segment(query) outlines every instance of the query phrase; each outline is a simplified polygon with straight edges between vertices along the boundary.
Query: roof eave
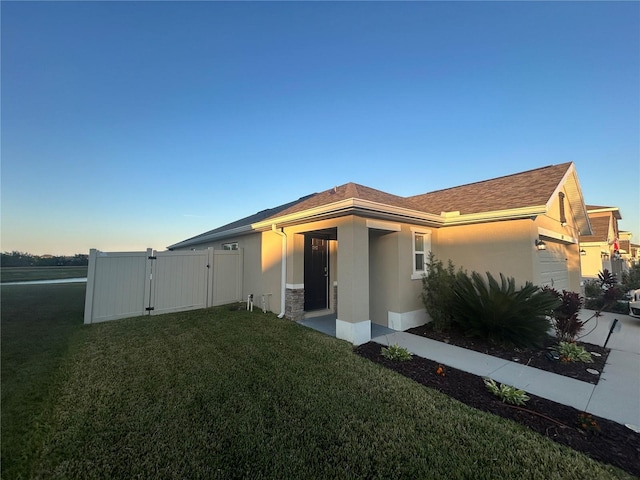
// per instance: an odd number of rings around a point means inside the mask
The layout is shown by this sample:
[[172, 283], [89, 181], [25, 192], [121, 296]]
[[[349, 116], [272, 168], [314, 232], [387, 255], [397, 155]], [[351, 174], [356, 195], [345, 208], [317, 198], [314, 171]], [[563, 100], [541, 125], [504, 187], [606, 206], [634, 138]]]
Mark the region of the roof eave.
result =
[[588, 209], [588, 213], [611, 213], [616, 219], [621, 220], [622, 218], [621, 214], [618, 207], [601, 207], [597, 208], [594, 208]]
[[251, 225], [254, 230], [261, 230], [269, 228], [274, 224], [281, 226], [297, 224], [324, 219], [333, 218], [350, 214], [357, 214], [384, 218], [429, 224], [435, 226], [439, 226], [443, 223], [441, 216], [396, 206], [355, 198], [351, 198], [282, 216], [277, 216]]
[[184, 248], [214, 241], [223, 238], [234, 236], [244, 235], [252, 232], [251, 225], [244, 225], [236, 228], [198, 236], [169, 246], [166, 248], [169, 250], [174, 250], [178, 248]]
[[486, 222], [531, 218], [546, 213], [546, 205], [539, 205], [537, 206], [525, 207], [514, 209], [509, 209], [469, 214], [455, 215], [443, 215], [443, 226], [449, 226], [481, 223]]
[[170, 246], [169, 249], [184, 248], [229, 237], [260, 231], [265, 231], [271, 229], [272, 225], [287, 226], [339, 217], [351, 214], [432, 226], [437, 227], [474, 224], [486, 222], [531, 218], [545, 213], [545, 205], [513, 209], [458, 215], [452, 215], [448, 212], [437, 215], [360, 199], [347, 199], [327, 205], [268, 219], [252, 224], [191, 239]]

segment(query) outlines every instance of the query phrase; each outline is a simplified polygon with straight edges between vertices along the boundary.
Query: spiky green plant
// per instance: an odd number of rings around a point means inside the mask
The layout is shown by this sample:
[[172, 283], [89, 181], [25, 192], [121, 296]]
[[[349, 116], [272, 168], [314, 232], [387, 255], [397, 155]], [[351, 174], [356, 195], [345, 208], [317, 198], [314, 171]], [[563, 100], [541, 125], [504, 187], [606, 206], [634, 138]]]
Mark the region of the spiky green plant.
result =
[[401, 347], [396, 344], [394, 344], [387, 347], [382, 347], [381, 354], [386, 358], [390, 360], [399, 361], [408, 361], [412, 359], [412, 355], [405, 347]]
[[558, 352], [561, 357], [563, 361], [573, 362], [578, 361], [586, 363], [594, 363], [591, 354], [582, 346], [577, 345], [576, 343], [561, 341], [558, 345], [554, 347], [554, 350]]
[[557, 297], [528, 282], [522, 287], [516, 290], [514, 278], [506, 278], [501, 272], [500, 283], [487, 271], [487, 281], [476, 271], [469, 276], [457, 276], [454, 290], [455, 301], [453, 305], [454, 322], [469, 336], [476, 336], [507, 345], [513, 345], [525, 347], [542, 345], [551, 326], [547, 314], [558, 306], [560, 301]]
[[509, 385], [503, 384], [498, 385], [492, 378], [485, 378], [484, 381], [486, 387], [491, 393], [500, 398], [503, 402], [515, 405], [524, 405], [530, 398], [525, 391]]

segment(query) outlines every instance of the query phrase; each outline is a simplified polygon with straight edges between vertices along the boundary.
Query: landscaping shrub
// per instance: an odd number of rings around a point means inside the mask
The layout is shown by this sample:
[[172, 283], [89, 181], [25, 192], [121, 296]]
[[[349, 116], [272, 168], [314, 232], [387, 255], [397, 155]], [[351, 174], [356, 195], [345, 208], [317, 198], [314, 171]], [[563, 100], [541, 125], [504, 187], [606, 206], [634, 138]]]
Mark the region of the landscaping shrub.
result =
[[381, 354], [386, 358], [390, 360], [397, 361], [408, 361], [412, 359], [412, 354], [404, 347], [394, 344], [387, 347], [381, 347]]
[[606, 269], [604, 269], [598, 276], [600, 280], [603, 291], [603, 296], [605, 305], [612, 304], [616, 302], [624, 296], [624, 292], [618, 287], [618, 281], [615, 275]]
[[572, 342], [562, 341], [553, 349], [559, 353], [561, 361], [574, 362], [578, 361], [586, 363], [594, 363], [591, 355], [584, 347]]
[[598, 274], [598, 280], [594, 280], [588, 281], [585, 285], [585, 293], [588, 297], [585, 303], [585, 308], [593, 310], [626, 314], [629, 310], [628, 303], [619, 301], [625, 297], [626, 289], [626, 285], [620, 286], [615, 275], [605, 268], [603, 271]]
[[451, 326], [452, 320], [452, 309], [454, 300], [453, 289], [457, 275], [464, 275], [461, 269], [456, 275], [455, 267], [450, 259], [448, 262], [447, 267], [430, 252], [427, 264], [427, 272], [423, 279], [422, 301], [433, 322], [433, 326], [436, 331], [441, 331], [446, 330]]
[[590, 279], [585, 281], [584, 286], [585, 291], [585, 295], [588, 299], [591, 298], [595, 298], [599, 297], [602, 293], [602, 288], [599, 281], [594, 279]]
[[548, 331], [551, 326], [546, 314], [554, 309], [561, 303], [557, 297], [528, 282], [517, 291], [514, 278], [507, 279], [500, 273], [501, 283], [497, 282], [493, 276], [487, 272], [487, 281], [475, 271], [471, 276], [463, 275], [457, 276], [454, 289], [453, 320], [468, 336], [476, 336], [507, 345], [528, 346], [541, 346], [548, 335]]
[[515, 405], [524, 405], [530, 398], [525, 391], [509, 385], [503, 384], [498, 385], [492, 378], [485, 378], [484, 381], [486, 388], [494, 395], [500, 398], [503, 402]]
[[573, 342], [584, 327], [584, 323], [578, 319], [578, 314], [584, 303], [584, 299], [578, 293], [564, 290], [561, 293], [550, 287], [544, 287], [544, 290], [557, 297], [562, 302], [551, 313], [557, 338], [561, 341], [569, 342]]
[[629, 272], [623, 272], [622, 275], [621, 283], [623, 287], [623, 291], [626, 292], [633, 290], [640, 289], [640, 264], [636, 264], [630, 267]]

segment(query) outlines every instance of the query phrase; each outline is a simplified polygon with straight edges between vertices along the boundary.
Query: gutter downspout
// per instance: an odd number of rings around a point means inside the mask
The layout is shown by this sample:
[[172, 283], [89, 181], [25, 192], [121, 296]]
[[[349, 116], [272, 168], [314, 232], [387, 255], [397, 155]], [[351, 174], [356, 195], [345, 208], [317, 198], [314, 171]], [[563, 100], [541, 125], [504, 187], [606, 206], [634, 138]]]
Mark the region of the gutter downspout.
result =
[[281, 266], [281, 312], [278, 316], [278, 318], [283, 318], [285, 315], [286, 282], [287, 253], [287, 236], [284, 232], [284, 228], [277, 230], [276, 224], [272, 224], [272, 231], [282, 237], [282, 248], [281, 259], [282, 257]]

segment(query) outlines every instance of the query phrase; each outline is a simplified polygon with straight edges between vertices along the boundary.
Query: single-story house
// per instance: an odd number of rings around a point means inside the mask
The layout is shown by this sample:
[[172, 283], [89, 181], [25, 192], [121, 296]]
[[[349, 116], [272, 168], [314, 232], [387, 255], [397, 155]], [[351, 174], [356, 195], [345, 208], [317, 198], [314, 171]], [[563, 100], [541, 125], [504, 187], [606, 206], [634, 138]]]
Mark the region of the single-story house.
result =
[[550, 285], [559, 290], [581, 291], [579, 236], [592, 233], [574, 163], [570, 162], [410, 197], [402, 197], [354, 183], [344, 184], [250, 216], [169, 246], [169, 250], [213, 248], [220, 249], [244, 249], [244, 296], [271, 296], [270, 310], [295, 321], [313, 312], [336, 313], [336, 337], [358, 344], [370, 341], [371, 322], [397, 330], [405, 330], [429, 321], [421, 299], [422, 280], [429, 251], [445, 263], [449, 260], [468, 271], [499, 273], [515, 278], [517, 284]]
[[592, 228], [591, 234], [580, 234], [581, 265], [582, 275], [585, 279], [596, 279], [599, 273], [606, 269], [619, 276], [626, 267], [622, 256], [628, 254], [630, 249], [629, 242], [625, 235], [624, 243], [621, 238], [623, 236], [618, 227], [618, 221], [622, 219], [619, 208], [615, 207], [587, 205], [587, 212]]

